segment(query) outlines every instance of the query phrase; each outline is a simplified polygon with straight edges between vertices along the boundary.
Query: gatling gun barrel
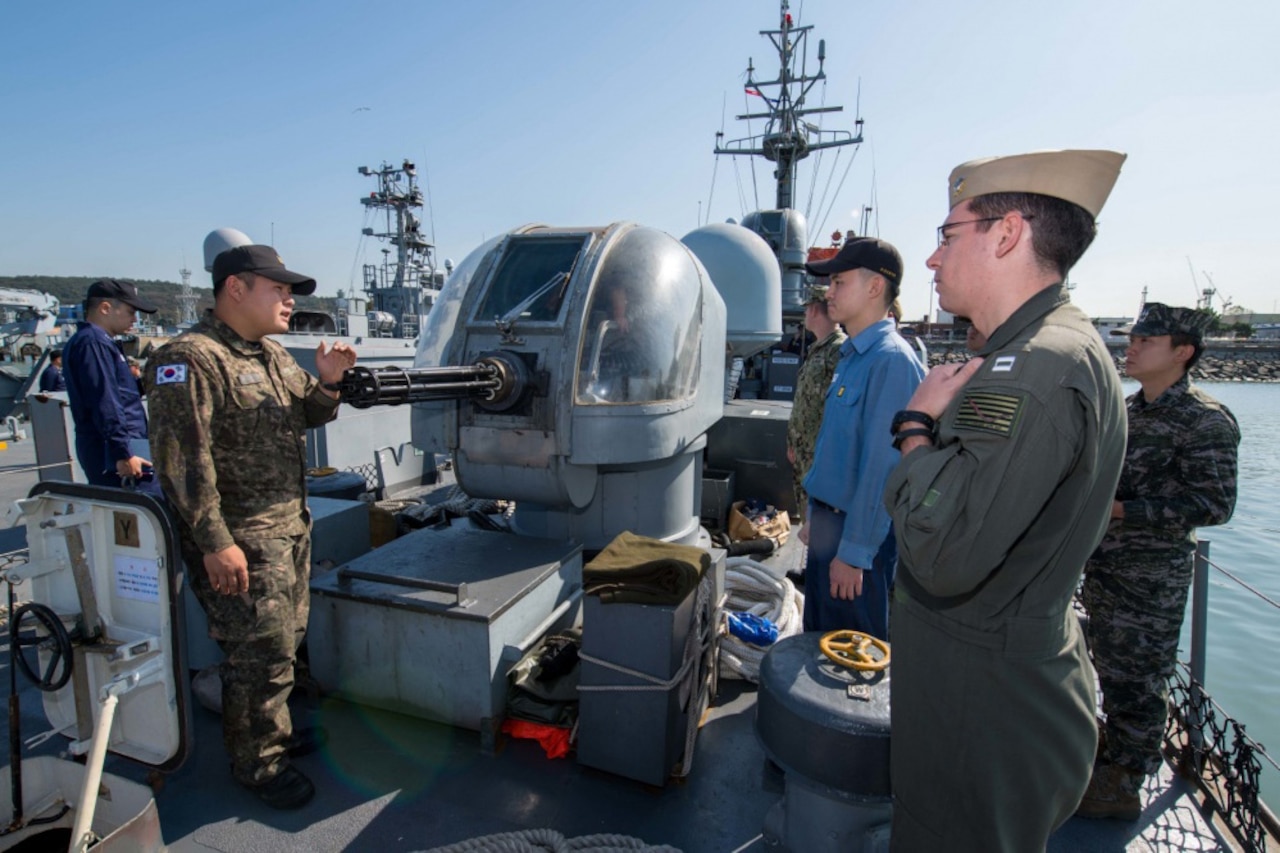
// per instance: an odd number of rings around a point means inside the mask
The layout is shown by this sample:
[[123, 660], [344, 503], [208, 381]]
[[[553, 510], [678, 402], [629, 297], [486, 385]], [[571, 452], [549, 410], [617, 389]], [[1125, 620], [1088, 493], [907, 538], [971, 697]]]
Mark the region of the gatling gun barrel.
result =
[[345, 371], [338, 390], [342, 402], [361, 409], [379, 405], [395, 405], [432, 401], [475, 399], [479, 405], [491, 410], [500, 411], [518, 400], [528, 386], [528, 372], [522, 359], [511, 354], [500, 352], [482, 357], [472, 365], [419, 368], [383, 367], [373, 368], [357, 365]]

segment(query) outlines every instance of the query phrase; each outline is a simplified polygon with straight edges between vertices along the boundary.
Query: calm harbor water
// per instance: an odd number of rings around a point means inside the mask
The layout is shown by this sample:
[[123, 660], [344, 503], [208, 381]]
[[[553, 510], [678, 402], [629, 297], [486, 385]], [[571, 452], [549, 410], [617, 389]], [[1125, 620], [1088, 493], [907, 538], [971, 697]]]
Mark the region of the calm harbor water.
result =
[[[1205, 383], [1201, 387], [1232, 409], [1241, 427], [1239, 492], [1235, 516], [1224, 526], [1200, 529], [1200, 539], [1210, 541], [1210, 560], [1276, 601], [1280, 601], [1280, 574], [1276, 570], [1280, 544], [1280, 508], [1277, 504], [1276, 484], [1280, 482], [1280, 443], [1275, 440], [1275, 430], [1280, 421], [1280, 386], [1270, 384]], [[1265, 746], [1274, 760], [1280, 759], [1280, 611], [1243, 588], [1217, 570], [1210, 570], [1206, 687], [1215, 702], [1231, 716], [1245, 724], [1248, 736]], [[1263, 761], [1262, 797], [1273, 810], [1280, 811], [1280, 773]], [[1180, 646], [1180, 659], [1189, 658], [1189, 616]], [[1125, 382], [1126, 393], [1132, 393], [1137, 384]]]

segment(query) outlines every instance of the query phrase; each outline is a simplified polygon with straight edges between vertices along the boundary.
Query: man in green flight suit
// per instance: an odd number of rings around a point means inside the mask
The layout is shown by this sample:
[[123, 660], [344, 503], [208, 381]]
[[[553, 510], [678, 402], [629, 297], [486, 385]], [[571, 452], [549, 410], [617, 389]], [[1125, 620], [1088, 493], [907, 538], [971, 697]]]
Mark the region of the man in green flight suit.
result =
[[816, 342], [809, 350], [797, 376], [795, 393], [787, 430], [787, 457], [793, 467], [795, 496], [798, 514], [805, 515], [808, 498], [802, 487], [803, 480], [813, 462], [814, 449], [822, 419], [827, 391], [840, 358], [840, 349], [847, 337], [843, 330], [829, 315], [826, 301], [828, 285], [810, 286], [806, 299], [804, 327], [815, 334]]
[[898, 538], [900, 562], [894, 598], [891, 695], [893, 819], [893, 851], [1044, 851], [1050, 833], [1072, 815], [1087, 785], [1096, 747], [1094, 678], [1071, 602], [1085, 562], [1104, 533], [1124, 453], [1126, 422], [1123, 396], [1112, 360], [1088, 317], [1070, 303], [1064, 278], [1097, 234], [1095, 220], [1117, 178], [1125, 155], [1107, 151], [1053, 151], [974, 161], [955, 168], [948, 183], [949, 214], [938, 230], [939, 246], [928, 261], [942, 308], [970, 318], [987, 341], [967, 364], [935, 367], [893, 422], [894, 441], [903, 455], [884, 493]]
[[1082, 600], [1089, 614], [1087, 638], [1103, 695], [1102, 745], [1090, 784], [1077, 813], [1081, 817], [1136, 820], [1141, 814], [1140, 787], [1145, 777], [1159, 768], [1168, 704], [1168, 682], [1176, 666], [1178, 644], [1194, 567], [1197, 527], [1229, 521], [1236, 503], [1239, 426], [1230, 410], [1189, 381], [1189, 372], [1204, 351], [1203, 334], [1213, 320], [1208, 312], [1150, 302], [1133, 325], [1125, 365], [1127, 375], [1142, 385], [1128, 400], [1128, 442], [1107, 534], [1085, 568]]

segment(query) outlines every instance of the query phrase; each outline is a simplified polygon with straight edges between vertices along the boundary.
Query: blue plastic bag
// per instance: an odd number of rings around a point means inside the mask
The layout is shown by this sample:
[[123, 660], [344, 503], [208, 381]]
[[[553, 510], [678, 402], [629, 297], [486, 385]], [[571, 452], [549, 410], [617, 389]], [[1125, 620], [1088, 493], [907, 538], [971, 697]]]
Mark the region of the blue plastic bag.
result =
[[778, 629], [769, 619], [755, 614], [731, 612], [728, 618], [729, 629], [731, 634], [746, 642], [759, 646], [766, 646], [775, 643], [778, 638]]

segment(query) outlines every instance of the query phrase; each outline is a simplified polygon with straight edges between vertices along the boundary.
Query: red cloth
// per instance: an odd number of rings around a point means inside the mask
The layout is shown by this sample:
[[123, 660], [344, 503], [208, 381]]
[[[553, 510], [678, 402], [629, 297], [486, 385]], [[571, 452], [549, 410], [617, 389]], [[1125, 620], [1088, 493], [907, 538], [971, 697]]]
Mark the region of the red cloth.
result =
[[550, 725], [509, 718], [502, 724], [501, 731], [517, 738], [537, 740], [544, 750], [548, 758], [556, 759], [566, 756], [570, 750], [570, 730]]

